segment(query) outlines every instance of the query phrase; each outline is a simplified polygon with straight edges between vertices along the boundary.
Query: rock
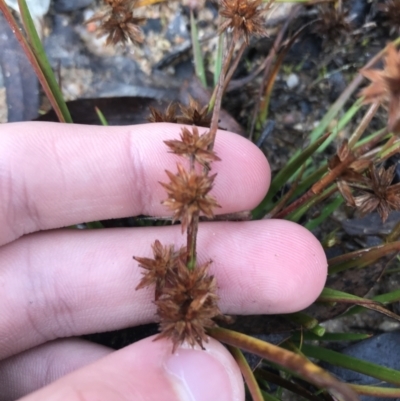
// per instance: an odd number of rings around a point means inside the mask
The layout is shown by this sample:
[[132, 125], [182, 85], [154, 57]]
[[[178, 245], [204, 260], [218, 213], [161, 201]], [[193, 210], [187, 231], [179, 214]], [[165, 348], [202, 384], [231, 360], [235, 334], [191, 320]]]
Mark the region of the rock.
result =
[[183, 13], [177, 13], [175, 17], [168, 25], [168, 29], [166, 34], [166, 38], [173, 43], [178, 39], [182, 41], [190, 38], [190, 35], [187, 26], [187, 22], [185, 18], [182, 14]]
[[297, 74], [292, 73], [287, 77], [286, 82], [286, 83], [289, 89], [293, 89], [294, 87], [298, 86], [299, 82], [299, 78]]
[[[38, 20], [40, 19], [48, 12], [50, 4], [50, 0], [26, 0], [26, 2], [30, 11], [31, 15], [33, 19]], [[16, 0], [5, 0], [6, 4], [13, 9], [18, 12], [19, 12], [18, 1]]]
[[[400, 332], [396, 331], [377, 335], [369, 339], [357, 343], [348, 347], [341, 351], [343, 354], [367, 361], [390, 368], [400, 370]], [[329, 370], [335, 375], [347, 383], [367, 385], [379, 385], [380, 380], [363, 374], [338, 367], [329, 366]], [[365, 401], [381, 401], [388, 400], [385, 398], [360, 396], [360, 400]]]
[[54, 7], [55, 11], [60, 13], [69, 12], [75, 11], [86, 7], [92, 4], [94, 0], [54, 0]]

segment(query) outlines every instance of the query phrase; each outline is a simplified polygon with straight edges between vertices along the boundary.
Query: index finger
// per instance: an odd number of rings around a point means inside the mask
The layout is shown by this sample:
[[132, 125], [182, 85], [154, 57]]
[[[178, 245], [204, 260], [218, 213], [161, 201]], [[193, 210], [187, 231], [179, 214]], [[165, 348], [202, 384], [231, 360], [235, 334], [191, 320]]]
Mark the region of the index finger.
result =
[[[164, 140], [178, 138], [181, 129], [180, 125], [163, 123], [116, 127], [89, 126], [53, 123], [31, 122], [6, 124], [0, 126], [0, 227], [0, 244], [4, 244], [30, 232], [61, 227], [83, 222], [124, 217], [142, 214], [156, 216], [163, 216], [170, 214], [160, 202], [166, 198], [165, 191], [157, 182], [167, 180], [164, 170], [175, 171], [177, 162], [183, 159], [169, 153]], [[212, 193], [222, 207], [217, 213], [231, 213], [254, 208], [266, 194], [270, 180], [269, 165], [261, 151], [253, 144], [242, 137], [225, 131], [218, 131], [215, 149], [222, 161], [213, 164], [212, 171], [218, 173]], [[200, 133], [206, 129], [199, 128]]]

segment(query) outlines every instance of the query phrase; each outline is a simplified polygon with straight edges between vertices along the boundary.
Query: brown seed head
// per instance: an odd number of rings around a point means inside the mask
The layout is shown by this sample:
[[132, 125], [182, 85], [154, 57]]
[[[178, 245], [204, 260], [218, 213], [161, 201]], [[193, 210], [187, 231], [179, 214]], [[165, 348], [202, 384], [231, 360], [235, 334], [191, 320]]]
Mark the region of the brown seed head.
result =
[[120, 42], [125, 43], [130, 39], [133, 43], [142, 43], [144, 39], [143, 33], [139, 25], [143, 24], [145, 20], [144, 18], [137, 18], [133, 16], [133, 11], [137, 0], [106, 0], [108, 5], [106, 9], [96, 14], [85, 23], [98, 22], [100, 23], [98, 29], [98, 37], [105, 35], [107, 35], [106, 45], [112, 44], [115, 45]]
[[221, 25], [219, 31], [222, 32], [229, 28], [231, 29], [239, 35], [244, 35], [244, 39], [248, 44], [250, 36], [267, 36], [265, 25], [265, 18], [262, 17], [266, 10], [262, 6], [262, 0], [221, 0], [219, 14], [226, 19]]
[[192, 347], [197, 344], [203, 348], [203, 342], [209, 342], [204, 328], [215, 326], [213, 318], [222, 315], [217, 304], [218, 299], [216, 281], [213, 276], [208, 275], [209, 262], [190, 271], [183, 262], [179, 259], [176, 269], [169, 276], [169, 281], [170, 285], [166, 288], [160, 298], [156, 302], [157, 312], [161, 320], [160, 325], [161, 332], [156, 339], [167, 337], [171, 339], [173, 343], [173, 353], [179, 345], [186, 341]]
[[178, 123], [189, 125], [193, 125], [203, 127], [210, 127], [212, 115], [208, 111], [208, 105], [203, 106], [196, 100], [191, 97], [189, 99], [189, 105], [187, 106], [180, 104], [179, 105], [182, 115], [178, 116]]
[[348, 187], [355, 189], [360, 194], [356, 196], [350, 195], [350, 200], [346, 199], [349, 203], [357, 208], [363, 216], [376, 210], [379, 214], [383, 222], [387, 220], [389, 213], [394, 210], [400, 210], [400, 183], [392, 185], [396, 167], [395, 164], [387, 169], [370, 165], [363, 180], [359, 182], [347, 182]]
[[194, 127], [190, 129], [183, 127], [180, 135], [182, 140], [169, 140], [163, 142], [171, 149], [171, 153], [182, 155], [190, 159], [194, 159], [200, 164], [204, 166], [208, 166], [210, 162], [222, 160], [212, 150], [208, 150], [213, 141], [213, 137], [208, 132], [200, 136], [198, 128]]
[[176, 114], [177, 112], [177, 107], [176, 103], [172, 102], [168, 106], [164, 113], [150, 106], [149, 108], [151, 113], [148, 119], [149, 122], [165, 122], [176, 123], [178, 122], [178, 118]]
[[313, 31], [324, 39], [326, 42], [334, 44], [339, 42], [343, 42], [343, 40], [348, 34], [353, 29], [348, 19], [348, 12], [336, 9], [332, 4], [326, 4], [322, 5], [318, 8], [318, 13], [319, 21], [316, 22], [314, 26]]
[[371, 84], [360, 92], [360, 96], [364, 96], [364, 103], [383, 102], [388, 105], [389, 112], [388, 121], [388, 128], [395, 133], [400, 133], [400, 54], [392, 43], [387, 46], [387, 54], [385, 58], [385, 66], [383, 70], [371, 69], [361, 70], [360, 73], [370, 80]]
[[204, 174], [199, 175], [194, 171], [186, 171], [182, 165], [177, 164], [178, 172], [176, 175], [166, 170], [166, 172], [171, 181], [169, 184], [163, 183], [159, 183], [167, 190], [168, 198], [162, 203], [166, 206], [173, 212], [173, 221], [180, 220], [183, 233], [192, 221], [194, 215], [201, 213], [210, 218], [214, 218], [213, 207], [220, 207], [214, 198], [208, 195], [213, 186], [216, 175], [208, 176]]
[[184, 258], [186, 254], [185, 248], [181, 248], [178, 252], [174, 252], [174, 245], [164, 246], [162, 245], [159, 240], [156, 240], [152, 246], [154, 258], [132, 257], [138, 262], [140, 267], [144, 269], [143, 276], [139, 284], [137, 285], [136, 290], [147, 287], [153, 284], [156, 285], [155, 294], [156, 301], [161, 294], [166, 283], [168, 272], [172, 270], [176, 264], [178, 259]]

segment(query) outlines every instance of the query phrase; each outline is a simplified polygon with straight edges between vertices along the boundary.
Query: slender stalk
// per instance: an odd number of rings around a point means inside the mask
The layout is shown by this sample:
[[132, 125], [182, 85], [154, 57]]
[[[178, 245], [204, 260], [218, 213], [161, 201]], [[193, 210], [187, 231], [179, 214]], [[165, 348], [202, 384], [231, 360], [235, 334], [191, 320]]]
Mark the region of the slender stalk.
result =
[[59, 84], [56, 79], [44, 49], [43, 45], [39, 36], [25, 0], [18, 0], [19, 9], [26, 35], [28, 39], [30, 47], [50, 88], [51, 94], [57, 106], [57, 108], [62, 115], [65, 122], [72, 123], [72, 119], [61, 90]]
[[31, 64], [42, 86], [44, 91], [50, 102], [60, 122], [66, 122], [66, 121], [59, 107], [50, 87], [38, 62], [31, 48], [26, 39], [23, 35], [17, 23], [9, 9], [4, 0], [0, 0], [0, 9], [11, 28], [16, 38], [20, 44], [23, 49], [28, 60]]
[[400, 236], [400, 222], [397, 222], [393, 229], [392, 230], [387, 236], [385, 240], [386, 244], [387, 243], [393, 242], [398, 240]]
[[304, 357], [298, 354], [289, 351], [282, 348], [255, 338], [248, 336], [244, 334], [221, 328], [212, 328], [207, 331], [214, 338], [229, 345], [245, 350], [260, 356], [271, 362], [279, 365], [299, 375], [320, 388], [326, 388], [331, 391], [334, 395], [347, 400], [358, 401], [358, 397], [346, 384], [342, 383], [337, 380], [327, 372]]
[[381, 156], [394, 144], [397, 138], [393, 135], [385, 144], [379, 153], [380, 157]]
[[197, 242], [197, 236], [199, 220], [199, 213], [197, 213], [193, 216], [191, 224], [188, 225], [187, 232], [187, 249], [188, 253], [187, 260], [187, 266], [189, 270], [193, 270], [196, 266], [197, 258], [196, 246]]
[[322, 192], [324, 188], [325, 188], [339, 177], [357, 158], [357, 157], [354, 153], [350, 153], [346, 159], [338, 165], [331, 170], [320, 180], [311, 187], [310, 191], [314, 194], [318, 194]]
[[[266, 83], [269, 76], [271, 67], [274, 60], [280, 48], [284, 38], [285, 34], [288, 29], [290, 23], [295, 16], [299, 10], [298, 6], [292, 8], [292, 10], [279, 32], [270, 51], [270, 52], [265, 61], [265, 66], [263, 78], [258, 94], [258, 99], [261, 99], [264, 92]], [[260, 102], [257, 102], [254, 108], [250, 127], [249, 138], [251, 141], [253, 136], [255, 128], [260, 107]]]
[[370, 107], [364, 116], [362, 120], [352, 135], [349, 140], [349, 147], [352, 148], [358, 141], [362, 135], [364, 133], [370, 122], [375, 115], [380, 105], [380, 102], [376, 102], [370, 105]]
[[[212, 118], [210, 128], [210, 133], [213, 138], [211, 145], [209, 147], [210, 151], [213, 148], [218, 127], [219, 118], [222, 100], [225, 78], [232, 59], [236, 43], [238, 39], [237, 34], [234, 34], [227, 52], [224, 58], [221, 71], [217, 85], [209, 104], [209, 108], [213, 110]], [[195, 213], [193, 218], [187, 229], [187, 249], [188, 253], [187, 260], [187, 266], [190, 271], [195, 268], [197, 259], [196, 254], [196, 248], [199, 218], [199, 213]], [[190, 164], [190, 169], [194, 171], [194, 159], [191, 159]], [[209, 170], [206, 166], [204, 169], [206, 175]]]
[[245, 49], [246, 49], [247, 45], [245, 42], [243, 42], [237, 54], [236, 55], [235, 59], [232, 64], [232, 65], [226, 75], [223, 90], [224, 94], [226, 90], [233, 75], [236, 70], [241, 59]]
[[228, 345], [228, 349], [234, 358], [240, 369], [252, 398], [253, 401], [264, 401], [264, 399], [259, 386], [255, 377], [248, 363], [240, 349], [236, 347]]
[[[233, 35], [235, 36], [231, 40], [230, 46], [224, 58], [223, 63], [222, 69], [219, 78], [218, 83], [215, 88], [211, 97], [208, 107], [209, 111], [213, 110], [217, 107], [218, 99], [219, 96], [219, 102], [221, 104], [222, 98], [223, 84], [225, 80], [225, 76], [229, 67], [233, 54], [235, 46], [237, 39], [237, 35]], [[217, 118], [217, 124], [218, 126], [218, 121], [220, 108], [220, 104], [219, 104], [218, 113], [213, 113], [213, 119], [216, 114]], [[210, 131], [213, 125], [211, 121], [211, 123]]]

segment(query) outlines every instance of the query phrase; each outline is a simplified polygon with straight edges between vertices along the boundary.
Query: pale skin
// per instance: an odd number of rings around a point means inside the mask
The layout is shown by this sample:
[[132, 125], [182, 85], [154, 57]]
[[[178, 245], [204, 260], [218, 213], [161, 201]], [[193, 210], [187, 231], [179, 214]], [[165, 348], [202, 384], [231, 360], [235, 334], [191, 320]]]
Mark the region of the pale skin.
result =
[[[84, 400], [89, 401], [117, 400], [168, 401], [244, 400], [244, 390], [239, 370], [225, 348], [212, 338], [206, 345], [206, 351], [182, 347], [172, 356], [170, 341], [146, 339], [115, 352], [110, 349], [75, 338], [83, 334], [120, 329], [154, 321], [155, 315], [151, 289], [135, 291], [142, 274], [132, 255], [151, 257], [151, 243], [158, 239], [164, 244], [183, 245], [185, 240], [177, 226], [133, 229], [77, 230], [63, 228], [77, 223], [137, 215], [165, 216], [169, 213], [161, 204], [166, 194], [158, 182], [167, 180], [164, 170], [176, 171], [176, 162], [186, 162], [169, 152], [162, 140], [179, 138], [180, 127], [173, 124], [151, 124], [123, 127], [95, 127], [46, 123], [16, 123], [0, 125], [0, 389], [0, 401], [22, 398], [26, 401]], [[319, 242], [305, 229], [293, 223], [275, 220], [264, 220], [252, 222], [213, 222], [200, 224], [198, 243], [199, 261], [213, 260], [211, 271], [217, 278], [222, 312], [230, 314], [260, 314], [293, 312], [304, 308], [316, 299], [325, 283], [327, 262]], [[252, 143], [237, 135], [222, 131], [217, 134], [215, 149], [222, 161], [213, 164], [213, 172], [218, 173], [212, 193], [222, 207], [217, 213], [231, 213], [254, 208], [266, 194], [270, 181], [270, 168], [264, 156]]]

